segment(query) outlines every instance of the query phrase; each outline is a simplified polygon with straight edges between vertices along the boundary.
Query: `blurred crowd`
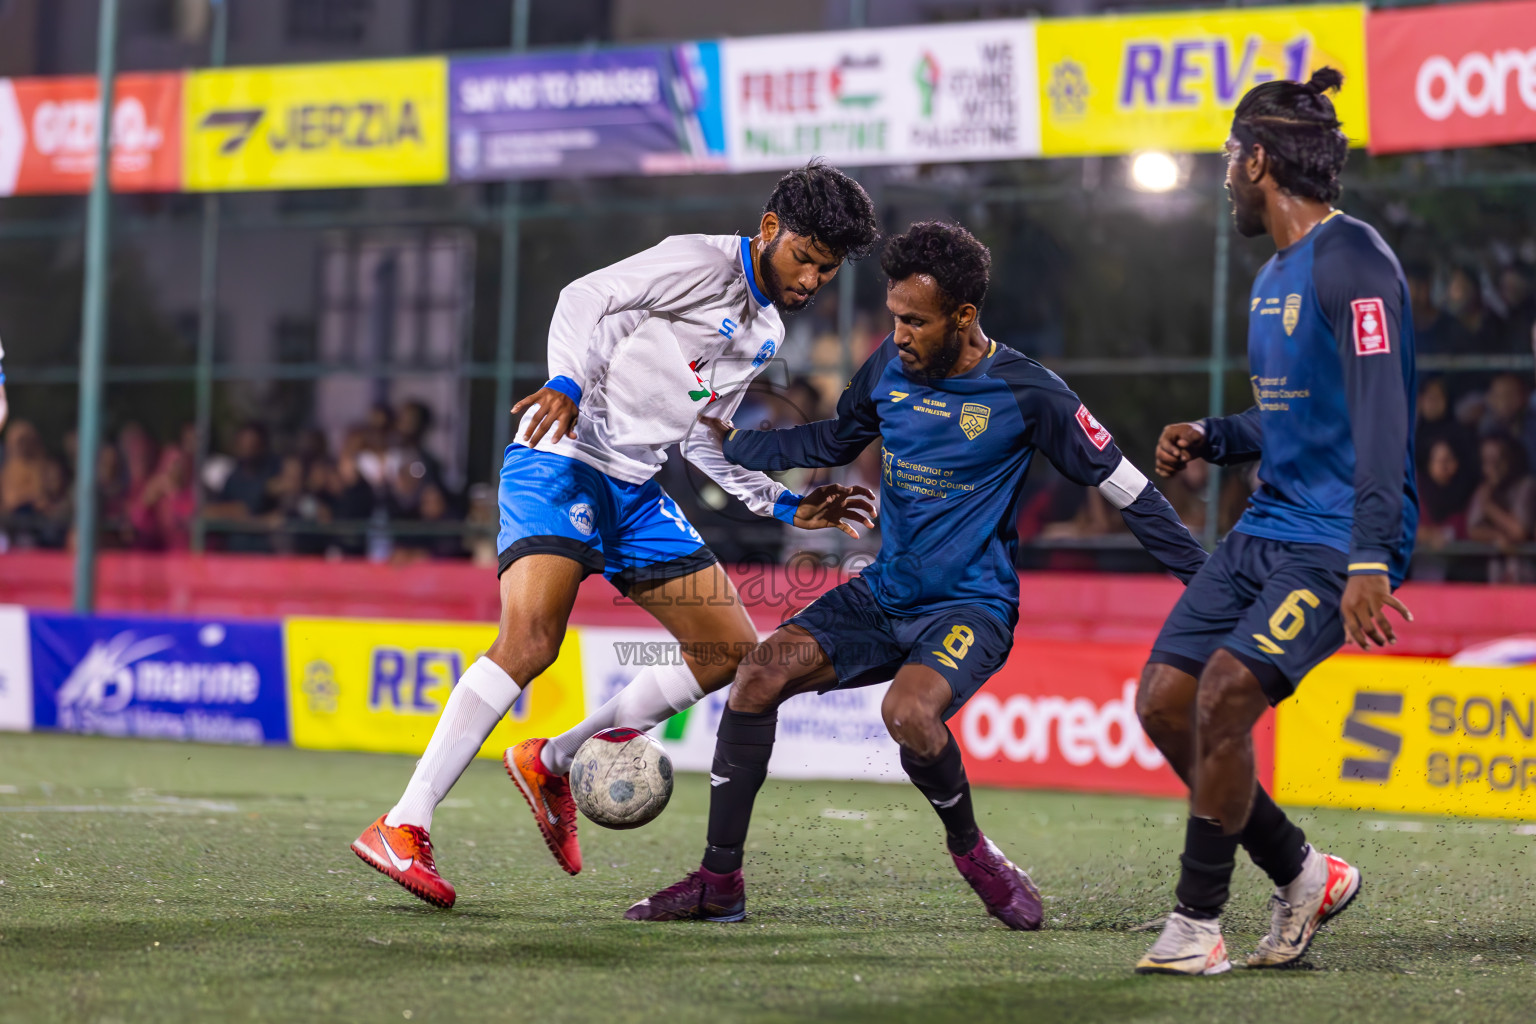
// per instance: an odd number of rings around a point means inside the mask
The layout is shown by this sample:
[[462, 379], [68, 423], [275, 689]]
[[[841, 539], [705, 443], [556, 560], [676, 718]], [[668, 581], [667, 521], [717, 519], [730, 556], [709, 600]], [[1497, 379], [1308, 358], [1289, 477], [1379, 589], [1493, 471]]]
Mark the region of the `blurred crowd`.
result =
[[[129, 422], [103, 441], [97, 461], [97, 502], [103, 548], [151, 551], [188, 551], [200, 499], [207, 524], [206, 548], [238, 552], [352, 556], [395, 562], [432, 558], [469, 558], [478, 542], [465, 539], [465, 521], [495, 522], [494, 499], [483, 486], [461, 494], [446, 481], [441, 461], [423, 444], [433, 416], [426, 404], [412, 401], [395, 408], [375, 405], [366, 420], [347, 430], [335, 452], [323, 432], [310, 429], [278, 448], [259, 422], [239, 426], [229, 450], [212, 453], [195, 479], [196, 431], [189, 423], [174, 438], [155, 438], [138, 422]], [[31, 423], [21, 420], [9, 424], [0, 461], [0, 538], [5, 548], [70, 546], [75, 497], [71, 470], [79, 449], [72, 432], [52, 451]]]

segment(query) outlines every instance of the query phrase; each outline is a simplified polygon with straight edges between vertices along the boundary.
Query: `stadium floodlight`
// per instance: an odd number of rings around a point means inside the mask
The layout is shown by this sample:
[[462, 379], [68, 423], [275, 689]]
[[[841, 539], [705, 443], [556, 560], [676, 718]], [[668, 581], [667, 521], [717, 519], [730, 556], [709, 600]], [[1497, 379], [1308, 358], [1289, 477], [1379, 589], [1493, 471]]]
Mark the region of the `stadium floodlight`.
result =
[[1144, 151], [1133, 156], [1130, 168], [1130, 181], [1133, 188], [1145, 192], [1160, 193], [1169, 191], [1179, 186], [1182, 175], [1180, 165], [1171, 154], [1160, 151]]

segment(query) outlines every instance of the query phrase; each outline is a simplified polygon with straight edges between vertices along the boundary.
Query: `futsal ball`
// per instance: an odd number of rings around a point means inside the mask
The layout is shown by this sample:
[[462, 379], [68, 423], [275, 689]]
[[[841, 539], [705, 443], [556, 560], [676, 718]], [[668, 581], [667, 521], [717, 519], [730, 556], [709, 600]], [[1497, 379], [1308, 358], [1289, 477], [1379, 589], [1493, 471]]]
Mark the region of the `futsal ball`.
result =
[[577, 752], [569, 774], [569, 779], [576, 805], [587, 818], [600, 825], [615, 829], [634, 829], [649, 823], [665, 809], [673, 790], [673, 766], [662, 745], [634, 728], [621, 727], [600, 731], [584, 742]]

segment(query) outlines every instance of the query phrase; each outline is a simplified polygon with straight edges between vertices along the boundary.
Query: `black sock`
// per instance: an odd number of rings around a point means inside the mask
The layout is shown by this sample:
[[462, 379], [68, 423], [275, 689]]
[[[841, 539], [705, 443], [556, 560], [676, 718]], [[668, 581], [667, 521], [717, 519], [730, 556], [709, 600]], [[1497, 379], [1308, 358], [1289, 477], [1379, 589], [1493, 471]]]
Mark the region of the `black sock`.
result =
[[775, 739], [777, 717], [776, 710], [757, 714], [736, 711], [727, 707], [720, 721], [711, 777], [712, 786], [707, 836], [708, 844], [702, 863], [705, 869], [719, 873], [728, 873], [741, 869], [745, 841], [755, 798], [765, 779]]
[[1228, 899], [1235, 855], [1239, 842], [1237, 835], [1224, 835], [1218, 822], [1192, 816], [1187, 821], [1185, 850], [1180, 858], [1182, 868], [1176, 891], [1180, 911], [1188, 916], [1205, 919], [1217, 918]]
[[1261, 786], [1256, 786], [1253, 808], [1247, 824], [1239, 836], [1242, 846], [1247, 850], [1255, 864], [1268, 874], [1277, 887], [1287, 885], [1301, 873], [1307, 850], [1305, 835], [1274, 802]]
[[972, 851], [979, 838], [979, 829], [975, 819], [970, 789], [965, 772], [961, 751], [951, 732], [945, 747], [935, 761], [921, 761], [905, 747], [900, 748], [900, 761], [911, 780], [934, 807], [945, 827], [947, 847], [952, 854], [962, 856]]

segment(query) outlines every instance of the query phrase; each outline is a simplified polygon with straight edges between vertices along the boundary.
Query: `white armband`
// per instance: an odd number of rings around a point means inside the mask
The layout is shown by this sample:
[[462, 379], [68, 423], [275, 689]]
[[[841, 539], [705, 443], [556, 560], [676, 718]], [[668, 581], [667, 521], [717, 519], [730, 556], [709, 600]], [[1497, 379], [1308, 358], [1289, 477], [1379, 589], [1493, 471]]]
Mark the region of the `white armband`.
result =
[[1135, 502], [1148, 483], [1148, 479], [1127, 458], [1123, 457], [1109, 477], [1097, 486], [1101, 493], [1114, 507], [1122, 510]]

